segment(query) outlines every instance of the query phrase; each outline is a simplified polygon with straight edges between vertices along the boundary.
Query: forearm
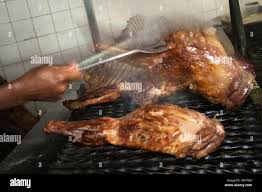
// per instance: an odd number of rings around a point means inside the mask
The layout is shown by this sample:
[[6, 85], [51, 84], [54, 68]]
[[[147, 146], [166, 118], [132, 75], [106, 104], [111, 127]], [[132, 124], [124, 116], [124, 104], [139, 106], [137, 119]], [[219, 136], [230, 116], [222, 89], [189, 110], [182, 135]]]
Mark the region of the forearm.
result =
[[21, 85], [18, 81], [13, 81], [8, 84], [2, 85], [0, 87], [0, 110], [2, 110], [9, 109], [9, 108], [23, 104], [26, 100], [24, 96], [23, 89]]

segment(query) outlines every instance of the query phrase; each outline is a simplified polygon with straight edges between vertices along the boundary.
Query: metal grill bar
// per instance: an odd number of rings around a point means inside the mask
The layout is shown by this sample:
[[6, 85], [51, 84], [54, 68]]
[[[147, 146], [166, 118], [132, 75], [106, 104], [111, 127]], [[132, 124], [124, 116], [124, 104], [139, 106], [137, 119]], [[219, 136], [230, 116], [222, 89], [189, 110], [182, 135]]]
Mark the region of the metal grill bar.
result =
[[[109, 145], [96, 147], [88, 146], [67, 142], [58, 154], [56, 159], [48, 168], [48, 173], [57, 173], [62, 174], [71, 173], [113, 173], [152, 174], [160, 173], [161, 174], [175, 174], [173, 173], [187, 174], [198, 173], [196, 174], [213, 173], [217, 174], [228, 173], [236, 173], [240, 174], [249, 173], [262, 173], [262, 144], [261, 123], [259, 118], [257, 118], [257, 111], [249, 98], [241, 109], [234, 111], [228, 111], [217, 105], [211, 104], [199, 96], [188, 93], [180, 93], [162, 100], [161, 102], [177, 104], [183, 107], [188, 107], [204, 113], [211, 118], [215, 116], [223, 123], [227, 134], [223, 144], [216, 152], [200, 160], [196, 160], [188, 157], [184, 159], [175, 159], [173, 156], [140, 150], [135, 150]], [[120, 117], [135, 109], [137, 106], [130, 104], [127, 100], [121, 99], [116, 102], [107, 104], [90, 107], [82, 110], [72, 111], [71, 120], [77, 120], [90, 119], [99, 117], [98, 110], [103, 109], [103, 116]]]

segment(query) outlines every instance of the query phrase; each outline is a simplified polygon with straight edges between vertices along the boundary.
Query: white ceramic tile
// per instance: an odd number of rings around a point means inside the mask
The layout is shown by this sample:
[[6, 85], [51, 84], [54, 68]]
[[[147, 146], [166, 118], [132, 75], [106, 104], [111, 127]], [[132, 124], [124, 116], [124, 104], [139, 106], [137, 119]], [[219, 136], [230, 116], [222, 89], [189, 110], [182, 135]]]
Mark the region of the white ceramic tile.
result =
[[[114, 0], [113, 3], [111, 1], [107, 1], [104, 3], [107, 3], [108, 11], [108, 13], [112, 19], [113, 16], [113, 18], [118, 17], [118, 18], [123, 17], [127, 15], [127, 11], [128, 4], [133, 4], [132, 2], [130, 2], [127, 4], [125, 1], [121, 0]], [[101, 15], [102, 13], [103, 15], [103, 11], [105, 15], [107, 13], [103, 10], [99, 11], [102, 12]], [[152, 8], [152, 4], [148, 5], [147, 6], [151, 8]], [[134, 3], [136, 5], [133, 6], [137, 6], [138, 5]]]
[[33, 18], [33, 22], [37, 36], [40, 36], [50, 34], [55, 32], [54, 26], [51, 15], [43, 15], [45, 16], [41, 16], [39, 17]]
[[7, 9], [5, 5], [5, 3], [0, 3], [0, 23], [6, 23], [10, 21], [8, 14]]
[[40, 56], [41, 54], [40, 49], [38, 44], [37, 39], [33, 39], [29, 40], [21, 42], [18, 43], [18, 46], [21, 54], [22, 60], [27, 60], [31, 58], [31, 57], [35, 55]]
[[6, 79], [3, 67], [0, 67], [0, 76], [4, 79]]
[[48, 2], [47, 0], [27, 0], [29, 6], [30, 12], [32, 17], [34, 17], [50, 13]]
[[[187, 0], [189, 1], [184, 1], [187, 2], [187, 6], [189, 7], [191, 11], [189, 12], [195, 12], [193, 13], [199, 12], [203, 12], [203, 6], [201, 2], [204, 0], [196, 0], [198, 1], [194, 0]], [[214, 5], [216, 5], [215, 3]]]
[[13, 22], [13, 26], [16, 38], [17, 41], [21, 41], [33, 38], [36, 36], [34, 31], [32, 21], [31, 19], [26, 19], [28, 20], [23, 20], [15, 22]]
[[12, 27], [13, 26], [9, 23], [5, 24], [0, 24], [0, 46], [5, 45], [7, 45], [15, 42], [15, 37]]
[[73, 23], [70, 13], [69, 9], [68, 11], [59, 12], [54, 14], [53, 13], [53, 18], [56, 30], [58, 32], [73, 28]]
[[39, 38], [39, 42], [41, 51], [43, 55], [50, 54], [58, 51], [59, 49], [56, 35], [55, 34], [51, 34], [51, 35], [44, 36]]
[[204, 17], [205, 21], [209, 21], [214, 20], [217, 16], [217, 11], [215, 10], [211, 10], [213, 11], [209, 11], [204, 13]]
[[6, 65], [19, 62], [21, 61], [17, 45], [16, 44], [12, 44], [10, 45], [0, 47], [0, 62], [2, 65]]
[[203, 6], [203, 11], [205, 11], [203, 12], [212, 10], [216, 9], [216, 0], [202, 0]]
[[83, 45], [79, 46], [80, 51], [81, 59], [84, 59], [89, 57], [93, 55], [94, 53], [95, 55], [95, 52], [92, 45], [88, 44]]
[[69, 0], [69, 4], [70, 8], [74, 8], [84, 6], [84, 4], [83, 0]]
[[68, 0], [49, 0], [50, 8], [51, 8], [51, 12], [55, 12], [64, 10], [69, 9], [69, 7]]
[[23, 64], [25, 69], [25, 73], [26, 72], [32, 69], [33, 67], [32, 63], [31, 65], [31, 60], [26, 60], [28, 61], [24, 61]]
[[78, 42], [79, 45], [88, 44], [86, 43], [91, 43], [92, 41], [92, 39], [89, 28], [90, 27], [86, 26], [84, 27], [76, 28], [76, 35]]
[[66, 31], [58, 33], [58, 39], [61, 51], [62, 50], [63, 50], [75, 47], [77, 46], [77, 42], [75, 34], [75, 31], [73, 30], [68, 30], [70, 31]]
[[65, 63], [68, 63], [74, 60], [75, 62], [76, 60], [76, 62], [81, 60], [81, 55], [80, 57], [79, 49], [77, 48], [74, 48], [70, 49], [62, 51], [62, 52], [64, 59]]
[[88, 25], [88, 21], [86, 13], [85, 8], [81, 7], [82, 8], [76, 8], [71, 10], [72, 15], [75, 28], [76, 27], [86, 25]]
[[35, 102], [26, 102], [24, 105], [25, 107], [32, 115], [37, 116], [37, 113], [36, 106]]
[[60, 52], [56, 52], [58, 53], [54, 53], [46, 56], [52, 57], [53, 61], [53, 64], [64, 64], [64, 62], [62, 54]]
[[218, 15], [223, 16], [221, 15], [229, 14], [229, 4], [227, 0], [220, 0], [219, 3], [217, 1], [217, 11]]
[[107, 19], [109, 15], [108, 10], [108, 6], [106, 1], [104, 0], [94, 0], [96, 1], [92, 1], [93, 5], [96, 15], [96, 17], [107, 17]]
[[13, 0], [15, 1], [10, 1], [6, 2], [6, 3], [11, 20], [12, 21], [20, 20], [21, 19], [25, 19], [30, 17], [30, 15], [26, 0]]
[[24, 74], [25, 72], [24, 68], [22, 63], [15, 63], [17, 64], [13, 64], [5, 66], [4, 65], [4, 69], [6, 76], [8, 82], [9, 80], [9, 82], [18, 78]]
[[31, 60], [26, 60], [28, 61], [24, 61], [23, 64], [26, 72], [36, 67], [38, 67], [42, 65], [40, 64], [36, 64], [31, 62]]

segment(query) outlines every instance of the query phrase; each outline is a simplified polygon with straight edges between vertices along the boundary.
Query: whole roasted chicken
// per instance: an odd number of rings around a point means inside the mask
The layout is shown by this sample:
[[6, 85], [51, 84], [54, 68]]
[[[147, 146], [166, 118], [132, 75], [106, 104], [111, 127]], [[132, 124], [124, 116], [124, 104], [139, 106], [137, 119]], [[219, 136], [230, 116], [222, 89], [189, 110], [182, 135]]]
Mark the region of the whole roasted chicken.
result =
[[[252, 66], [245, 61], [228, 56], [224, 48], [217, 38], [214, 27], [206, 29], [177, 31], [169, 34], [164, 39], [169, 50], [165, 52], [157, 54], [139, 54], [85, 71], [84, 77], [85, 81], [86, 93], [78, 100], [65, 101], [64, 105], [70, 109], [77, 109], [96, 104], [110, 102], [115, 100], [122, 95], [127, 95], [131, 98], [133, 102], [143, 105], [156, 102], [159, 98], [167, 96], [177, 91], [182, 90], [189, 89], [194, 92], [202, 95], [212, 102], [221, 104], [228, 109], [233, 109], [242, 104], [252, 88], [252, 83], [255, 77]], [[126, 82], [131, 83], [141, 83], [142, 87], [142, 91], [122, 89], [122, 84]]]
[[116, 118], [104, 117], [96, 119], [80, 121], [50, 121], [44, 129], [45, 132], [50, 133], [55, 133], [74, 136], [74, 142], [78, 142], [89, 145], [103, 145], [107, 143], [115, 145], [142, 149], [154, 152], [160, 152], [176, 156], [176, 158], [182, 158], [188, 156], [199, 158], [206, 156], [218, 148], [219, 145], [223, 142], [225, 134], [223, 125], [217, 119], [211, 119], [200, 113], [186, 108], [182, 108], [171, 104], [164, 104], [160, 105], [147, 105], [136, 110], [120, 118]]

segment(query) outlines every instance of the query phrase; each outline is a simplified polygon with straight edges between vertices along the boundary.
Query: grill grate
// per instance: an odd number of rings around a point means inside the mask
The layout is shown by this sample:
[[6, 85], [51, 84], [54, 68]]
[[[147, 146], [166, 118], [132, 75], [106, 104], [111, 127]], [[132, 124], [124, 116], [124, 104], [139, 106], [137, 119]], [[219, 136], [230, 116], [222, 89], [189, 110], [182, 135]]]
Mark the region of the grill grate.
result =
[[[218, 150], [205, 158], [198, 160], [188, 157], [184, 159], [175, 159], [173, 156], [140, 150], [135, 150], [109, 145], [96, 147], [86, 146], [70, 142], [66, 142], [64, 146], [59, 152], [54, 162], [49, 166], [48, 173], [68, 174], [77, 173], [118, 173], [147, 174], [171, 174], [176, 173], [185, 174], [200, 173], [198, 174], [211, 173], [240, 173], [262, 173], [262, 136], [260, 120], [257, 115], [258, 113], [256, 105], [253, 105], [250, 99], [247, 99], [246, 103], [238, 110], [232, 112], [223, 109], [223, 107], [213, 104], [211, 104], [201, 97], [190, 93], [180, 93], [162, 100], [161, 102], [171, 103], [186, 107], [191, 108], [204, 113], [210, 117], [216, 116], [224, 125], [227, 134], [223, 144]], [[71, 120], [77, 120], [90, 119], [99, 117], [99, 109], [103, 111], [103, 116], [120, 117], [135, 109], [137, 107], [124, 99], [117, 100], [117, 102], [94, 106], [82, 110], [72, 111]]]
[[251, 60], [255, 67], [256, 75], [256, 80], [258, 84], [262, 87], [262, 39], [256, 39], [255, 41], [251, 41], [248, 46], [247, 50], [250, 61]]

